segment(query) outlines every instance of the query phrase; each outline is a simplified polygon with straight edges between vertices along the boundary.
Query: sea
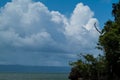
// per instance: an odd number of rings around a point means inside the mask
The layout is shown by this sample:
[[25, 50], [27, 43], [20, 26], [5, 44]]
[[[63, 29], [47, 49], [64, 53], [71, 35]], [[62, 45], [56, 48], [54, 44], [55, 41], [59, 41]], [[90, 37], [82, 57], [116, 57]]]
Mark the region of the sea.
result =
[[0, 80], [69, 80], [68, 77], [68, 76], [70, 72], [70, 67], [62, 67], [46, 66], [29, 66], [13, 65], [0, 65]]
[[68, 78], [68, 74], [66, 73], [0, 73], [0, 80], [70, 80]]

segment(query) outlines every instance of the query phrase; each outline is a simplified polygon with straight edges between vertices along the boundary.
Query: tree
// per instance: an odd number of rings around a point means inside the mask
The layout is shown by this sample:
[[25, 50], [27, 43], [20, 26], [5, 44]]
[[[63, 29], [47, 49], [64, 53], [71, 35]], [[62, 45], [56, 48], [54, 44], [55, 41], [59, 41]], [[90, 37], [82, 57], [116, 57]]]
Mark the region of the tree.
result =
[[109, 80], [113, 80], [113, 79], [115, 80], [116, 75], [118, 77], [120, 77], [120, 1], [117, 3], [113, 4], [113, 8], [112, 13], [115, 18], [114, 21], [109, 20], [109, 21], [106, 22], [103, 31], [102, 29], [102, 34], [99, 38], [99, 45], [103, 47], [106, 59], [108, 64], [107, 65], [109, 77]]
[[[105, 67], [106, 63], [104, 56], [100, 55], [98, 57], [94, 57], [94, 56], [90, 54], [85, 54], [87, 55], [80, 55], [79, 54], [80, 58], [78, 61], [74, 62], [71, 63], [72, 68], [71, 72], [69, 76], [69, 79], [74, 80], [78, 80], [78, 78], [83, 78], [83, 80], [103, 80], [103, 77], [107, 76], [105, 75], [106, 73], [106, 65]], [[105, 78], [104, 80], [106, 80]]]

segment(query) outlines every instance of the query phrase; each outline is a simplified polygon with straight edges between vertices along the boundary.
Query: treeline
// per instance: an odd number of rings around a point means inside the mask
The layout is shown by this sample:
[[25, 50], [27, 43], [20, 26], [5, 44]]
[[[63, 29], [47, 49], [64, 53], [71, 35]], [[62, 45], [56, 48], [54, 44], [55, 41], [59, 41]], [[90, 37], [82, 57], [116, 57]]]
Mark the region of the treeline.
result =
[[103, 80], [104, 77], [105, 79], [106, 80], [107, 77], [106, 72], [107, 74], [106, 69], [106, 61], [104, 56], [100, 55], [98, 57], [94, 57], [94, 56], [89, 54], [83, 55], [82, 54], [78, 56], [80, 56], [80, 59], [78, 61], [70, 63], [71, 67], [72, 65], [73, 67], [69, 76], [69, 79], [74, 80], [78, 80], [78, 78], [82, 78], [84, 80]]
[[69, 75], [69, 79], [74, 80], [80, 80], [78, 79], [87, 80], [120, 80], [120, 0], [118, 3], [114, 3], [112, 7], [113, 7], [112, 14], [114, 17], [114, 21], [109, 20], [106, 22], [104, 27], [102, 31], [101, 30], [101, 35], [99, 36], [98, 49], [100, 49], [104, 51], [104, 55], [99, 55], [96, 57], [92, 56], [94, 55], [88, 54], [84, 55], [82, 54], [78, 55], [80, 56], [80, 59], [78, 61], [70, 63], [70, 64], [72, 67], [71, 71]]

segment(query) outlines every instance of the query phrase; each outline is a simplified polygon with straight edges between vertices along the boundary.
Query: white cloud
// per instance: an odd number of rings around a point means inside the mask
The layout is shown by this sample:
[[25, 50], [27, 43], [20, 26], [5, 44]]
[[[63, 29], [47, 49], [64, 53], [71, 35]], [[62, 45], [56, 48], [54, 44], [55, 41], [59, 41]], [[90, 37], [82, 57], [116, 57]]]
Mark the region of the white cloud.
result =
[[[70, 18], [68, 18], [63, 14], [62, 14], [58, 11], [49, 11], [48, 9], [43, 3], [39, 2], [34, 2], [30, 0], [12, 0], [12, 2], [7, 3], [5, 6], [0, 9], [0, 48], [3, 49], [0, 55], [4, 54], [5, 58], [3, 59], [8, 62], [5, 62], [6, 63], [25, 64], [28, 62], [24, 63], [23, 61], [12, 62], [10, 57], [10, 53], [14, 53], [15, 57], [19, 57], [14, 59], [21, 59], [22, 56], [28, 52], [30, 52], [29, 55], [35, 55], [32, 53], [36, 52], [40, 54], [38, 54], [39, 57], [35, 56], [37, 57], [32, 58], [33, 62], [39, 62], [35, 64], [34, 65], [42, 65], [41, 61], [43, 61], [47, 64], [44, 65], [49, 65], [53, 60], [49, 57], [52, 56], [56, 57], [55, 60], [57, 62], [50, 64], [53, 65], [67, 65], [67, 61], [72, 59], [72, 55], [74, 59], [75, 57], [75, 53], [86, 52], [98, 52], [95, 48], [97, 42], [98, 36], [99, 35], [95, 29], [93, 24], [96, 22], [98, 23], [97, 19], [92, 17], [94, 17], [94, 13], [92, 12], [88, 6], [83, 5], [83, 3], [81, 3], [77, 4]], [[43, 53], [45, 53], [50, 56], [46, 57], [48, 58], [46, 61], [45, 57], [40, 57], [46, 54]], [[56, 59], [60, 56], [56, 56], [57, 54], [61, 54], [61, 59]], [[68, 60], [64, 62], [67, 59], [62, 56], [63, 55], [64, 55], [67, 54], [67, 58]], [[30, 60], [32, 59], [27, 56], [23, 58], [23, 60], [27, 58]], [[22, 51], [22, 55], [17, 56], [17, 54]], [[4, 63], [4, 61], [0, 61], [1, 62], [3, 62], [0, 64]], [[33, 65], [33, 63], [31, 61], [31, 65]], [[17, 52], [12, 52], [15, 50]], [[38, 60], [40, 58], [43, 60]], [[7, 50], [8, 52], [5, 51]]]

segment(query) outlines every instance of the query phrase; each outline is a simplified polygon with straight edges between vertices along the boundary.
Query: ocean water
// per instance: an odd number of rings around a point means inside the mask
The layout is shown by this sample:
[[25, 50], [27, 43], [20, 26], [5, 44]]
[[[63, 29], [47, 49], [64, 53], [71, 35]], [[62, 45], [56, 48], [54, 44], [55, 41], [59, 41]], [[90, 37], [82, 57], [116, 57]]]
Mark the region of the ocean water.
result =
[[68, 74], [64, 73], [0, 73], [0, 80], [70, 80], [68, 78]]

